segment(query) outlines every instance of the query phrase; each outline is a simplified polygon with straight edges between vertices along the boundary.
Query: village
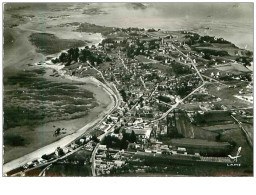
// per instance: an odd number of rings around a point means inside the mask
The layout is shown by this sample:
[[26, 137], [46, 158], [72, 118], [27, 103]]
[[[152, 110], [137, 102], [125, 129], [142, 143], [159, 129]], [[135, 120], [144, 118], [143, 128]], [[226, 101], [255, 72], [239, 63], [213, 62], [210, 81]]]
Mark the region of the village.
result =
[[[241, 120], [246, 120], [252, 115], [250, 107], [252, 100], [252, 72], [245, 67], [252, 66], [252, 56], [246, 51], [238, 48], [223, 39], [208, 37], [201, 37], [197, 34], [185, 31], [173, 32], [168, 32], [152, 29], [144, 29], [132, 28], [126, 29], [114, 28], [98, 46], [86, 47], [80, 50], [71, 49], [66, 53], [62, 53], [59, 58], [52, 59], [52, 63], [60, 63], [65, 64], [64, 70], [70, 75], [80, 77], [92, 76], [111, 88], [121, 100], [115, 110], [89, 132], [63, 148], [58, 147], [53, 154], [45, 154], [39, 159], [28, 163], [21, 168], [17, 169], [15, 174], [51, 164], [61, 160], [81, 149], [91, 152], [90, 164], [93, 176], [110, 175], [125, 173], [148, 173], [164, 171], [165, 167], [152, 167], [152, 159], [159, 159], [163, 164], [196, 163], [213, 163], [226, 165], [233, 162], [227, 155], [235, 152], [239, 144], [224, 138], [223, 132], [240, 128], [232, 118], [232, 115], [240, 117], [242, 112]], [[214, 44], [221, 46], [221, 44], [230, 45], [229, 51], [207, 48]], [[225, 100], [226, 93], [232, 92], [232, 101]], [[57, 72], [51, 76], [59, 76]], [[243, 101], [239, 104], [234, 103], [238, 101]], [[248, 135], [246, 139], [253, 139]], [[207, 126], [203, 121], [207, 121]]]

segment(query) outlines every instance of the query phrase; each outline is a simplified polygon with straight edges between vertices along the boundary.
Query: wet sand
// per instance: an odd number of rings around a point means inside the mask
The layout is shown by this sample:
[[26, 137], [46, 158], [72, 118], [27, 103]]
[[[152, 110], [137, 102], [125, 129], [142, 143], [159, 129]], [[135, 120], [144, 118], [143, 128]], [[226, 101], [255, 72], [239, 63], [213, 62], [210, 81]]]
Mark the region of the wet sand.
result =
[[[34, 127], [23, 126], [14, 128], [7, 130], [15, 134], [21, 135], [30, 143], [25, 146], [17, 146], [13, 147], [5, 146], [4, 161], [6, 163], [17, 158], [34, 151], [42, 147], [52, 143], [59, 140], [64, 137], [72, 134], [87, 124], [97, 119], [100, 114], [105, 111], [103, 110], [108, 110], [113, 104], [111, 99], [107, 93], [95, 84], [91, 83], [85, 83], [85, 85], [79, 86], [84, 89], [93, 93], [96, 101], [98, 105], [92, 109], [88, 111], [88, 114], [84, 117], [76, 119], [70, 120], [63, 120], [44, 123], [41, 125], [34, 128]], [[68, 129], [62, 132], [66, 134], [61, 134], [57, 137], [53, 135], [57, 127]], [[51, 78], [54, 80], [58, 80], [58, 82], [72, 82], [71, 80], [64, 78]], [[47, 72], [51, 72], [50, 68]]]
[[[65, 121], [51, 122], [42, 126], [40, 126], [38, 130], [42, 132], [44, 136], [38, 136], [41, 141], [43, 140], [49, 143], [52, 141], [53, 143], [43, 147], [35, 144], [33, 150], [31, 147], [23, 151], [19, 151], [19, 148], [14, 148], [20, 157], [20, 158], [11, 161], [3, 165], [4, 172], [7, 172], [19, 166], [35, 159], [39, 158], [44, 154], [48, 154], [54, 151], [57, 147], [63, 147], [77, 138], [83, 134], [91, 128], [102, 120], [105, 116], [107, 114], [111, 111], [115, 104], [114, 100], [109, 91], [104, 87], [105, 85], [93, 78], [73, 78], [73, 82], [75, 80], [82, 82], [83, 80], [85, 83], [84, 88], [88, 90], [93, 92], [97, 101], [99, 105], [90, 111], [90, 112], [87, 116], [83, 118], [70, 121]], [[51, 140], [52, 136], [52, 132], [48, 133], [44, 133], [46, 128], [54, 124], [57, 126], [65, 126], [65, 128], [71, 127], [75, 130], [71, 134], [67, 135], [62, 138], [58, 140]], [[28, 153], [28, 149], [34, 151], [25, 155], [17, 152], [23, 152]], [[77, 127], [82, 126], [81, 128], [77, 129], [72, 125], [75, 123]], [[36, 146], [40, 149], [35, 150]]]
[[[31, 127], [19, 127], [15, 128], [15, 132], [16, 132], [28, 139], [30, 143], [26, 146], [4, 148], [7, 152], [4, 153], [4, 170], [8, 171], [33, 159], [41, 157], [44, 154], [53, 152], [57, 146], [62, 147], [69, 143], [77, 137], [87, 131], [91, 127], [98, 122], [113, 108], [114, 104], [113, 98], [110, 94], [98, 81], [92, 78], [86, 78], [84, 79], [78, 79], [80, 83], [84, 81], [85, 85], [81, 85], [81, 87], [93, 93], [98, 105], [89, 111], [87, 116], [78, 119], [68, 120], [63, 120], [45, 123], [35, 128]], [[46, 59], [44, 55], [36, 52], [36, 49], [27, 38], [34, 32], [33, 28], [38, 24], [29, 23], [31, 24], [23, 24], [18, 27], [13, 29], [9, 29], [14, 38], [14, 40], [11, 45], [5, 48], [4, 61], [3, 66], [4, 76], [6, 77], [22, 70], [32, 68], [26, 65], [29, 64], [33, 64]], [[50, 77], [46, 74], [47, 79], [54, 80], [60, 82], [76, 82], [73, 77], [59, 77], [58, 78]], [[66, 134], [62, 134], [58, 137], [52, 136], [57, 127], [65, 128], [67, 129]], [[92, 34], [89, 38], [93, 40], [93, 44], [97, 43], [97, 41], [101, 41], [102, 37], [97, 34], [94, 38]], [[88, 38], [83, 36], [78, 37], [82, 39]], [[50, 68], [47, 72], [52, 71]], [[29, 30], [25, 28], [30, 28]]]

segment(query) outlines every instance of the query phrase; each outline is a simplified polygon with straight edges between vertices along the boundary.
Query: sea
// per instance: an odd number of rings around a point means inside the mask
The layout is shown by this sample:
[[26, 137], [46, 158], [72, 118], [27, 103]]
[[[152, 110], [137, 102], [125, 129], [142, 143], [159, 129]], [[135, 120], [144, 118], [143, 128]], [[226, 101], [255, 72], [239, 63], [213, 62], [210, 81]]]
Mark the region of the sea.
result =
[[86, 18], [87, 22], [105, 26], [121, 27], [125, 28], [129, 27], [152, 28], [165, 30], [172, 31], [183, 30], [192, 31], [197, 33], [201, 35], [205, 35], [214, 36], [219, 38], [223, 38], [231, 42], [240, 48], [249, 50], [253, 52], [253, 36], [254, 32], [253, 23], [248, 20], [248, 22], [243, 20], [242, 21], [236, 20], [214, 19], [206, 17], [199, 18], [179, 17], [167, 17], [162, 15], [158, 15], [153, 12], [146, 12], [143, 10], [134, 10], [124, 9], [117, 8], [117, 9], [105, 10], [109, 13], [96, 15]]

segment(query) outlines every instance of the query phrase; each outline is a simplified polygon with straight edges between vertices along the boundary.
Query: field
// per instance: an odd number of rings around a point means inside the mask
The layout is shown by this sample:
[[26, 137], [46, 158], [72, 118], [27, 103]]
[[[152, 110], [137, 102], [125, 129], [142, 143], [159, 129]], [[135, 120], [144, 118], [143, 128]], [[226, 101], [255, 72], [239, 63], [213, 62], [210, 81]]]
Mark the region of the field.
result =
[[210, 165], [182, 165], [178, 164], [174, 166], [172, 165], [162, 165], [166, 167], [166, 169], [162, 170], [155, 169], [155, 171], [151, 173], [123, 173], [111, 175], [111, 176], [116, 177], [179, 177], [183, 176], [188, 177], [188, 176], [213, 177], [220, 177], [224, 176], [231, 177], [231, 176], [235, 177], [248, 176], [252, 176], [252, 172], [238, 168], [226, 167], [222, 166]]
[[89, 160], [91, 156], [91, 152], [84, 150], [78, 150], [78, 151], [71, 155], [67, 157], [67, 160], [70, 161], [82, 161], [80, 162], [84, 161], [88, 161], [88, 158]]
[[239, 90], [246, 86], [243, 83], [242, 86], [240, 81], [240, 83], [236, 81], [233, 81], [228, 83], [230, 84], [228, 85], [232, 86], [236, 85], [238, 87], [234, 88], [230, 88], [227, 86], [216, 84], [206, 85], [206, 87], [209, 93], [210, 94], [215, 96], [221, 98], [222, 101], [217, 104], [225, 105], [228, 109], [238, 109], [250, 106], [252, 106], [252, 104], [234, 97], [235, 94], [236, 96], [239, 92]]
[[228, 167], [224, 162], [223, 164], [209, 163], [198, 162], [192, 161], [168, 160], [168, 157], [163, 157], [157, 156], [149, 155], [135, 155], [142, 160], [143, 165], [150, 167], [146, 173], [133, 173], [135, 172], [127, 173], [117, 173], [110, 176], [121, 176], [125, 177], [128, 176], [133, 177], [137, 176], [142, 177], [156, 177], [163, 176], [161, 177], [176, 176], [232, 176], [252, 176], [252, 170], [245, 166], [239, 167]]
[[177, 114], [176, 115], [176, 124], [178, 132], [184, 136], [186, 138], [193, 138], [210, 140], [215, 141], [216, 139], [217, 134], [216, 133], [203, 130], [202, 128], [195, 125], [191, 123], [189, 119], [186, 115], [185, 113], [179, 113]]
[[145, 56], [139, 55], [135, 57], [138, 61], [140, 64], [140, 62], [145, 63], [155, 62], [153, 60], [149, 59], [148, 60]]
[[238, 147], [242, 147], [241, 153], [240, 153], [242, 157], [240, 158], [239, 159], [239, 163], [241, 163], [243, 168], [246, 169], [252, 173], [253, 167], [253, 151], [248, 144], [244, 134], [243, 134], [241, 129], [240, 128], [232, 130], [223, 132], [220, 139], [222, 141], [227, 141], [236, 145], [231, 154], [232, 156], [236, 155]]
[[224, 124], [222, 125], [218, 125], [210, 126], [202, 127], [202, 129], [209, 131], [222, 131], [227, 130], [234, 129], [238, 128], [236, 124]]
[[179, 139], [171, 139], [170, 142], [172, 146], [180, 147], [184, 147], [188, 153], [195, 154], [193, 153], [198, 153], [203, 156], [214, 156], [218, 157], [223, 156], [225, 157], [232, 151], [233, 147], [232, 145], [227, 142], [222, 142], [210, 141], [202, 139], [193, 139], [181, 138]]
[[78, 150], [78, 151], [71, 155], [66, 158], [66, 159], [59, 162], [55, 163], [51, 166], [49, 170], [46, 171], [46, 176], [51, 176], [55, 177], [64, 176], [91, 176], [91, 172], [90, 163], [91, 152], [84, 150]]
[[[89, 109], [96, 106], [95, 101], [93, 101], [93, 93], [85, 90], [81, 90], [79, 83], [73, 83], [75, 84], [54, 82], [47, 80], [42, 77], [46, 70], [42, 69], [35, 69], [30, 71], [22, 72], [17, 75], [8, 77], [5, 82], [6, 88], [4, 92], [4, 99], [6, 103], [4, 106], [4, 130], [7, 130], [12, 127], [28, 125], [32, 126], [43, 123], [56, 120], [69, 119], [81, 117], [86, 115]], [[76, 96], [76, 98], [71, 98], [72, 94]], [[19, 89], [16, 88], [18, 84]]]
[[70, 177], [74, 176], [79, 177], [91, 176], [91, 171], [89, 166], [77, 164], [55, 164], [51, 166], [49, 170], [46, 171], [45, 176], [48, 177]]
[[218, 65], [214, 67], [217, 68], [218, 70], [234, 73], [248, 72], [252, 72], [250, 70], [245, 67], [241, 64], [235, 63], [230, 63], [232, 64]]
[[229, 147], [229, 144], [226, 142], [220, 142], [210, 141], [199, 139], [192, 139], [182, 138], [180, 139], [172, 139], [171, 142], [173, 145], [181, 145], [185, 147], [187, 146], [188, 147], [198, 147], [209, 148], [207, 147], [212, 148], [210, 147], [216, 148]]

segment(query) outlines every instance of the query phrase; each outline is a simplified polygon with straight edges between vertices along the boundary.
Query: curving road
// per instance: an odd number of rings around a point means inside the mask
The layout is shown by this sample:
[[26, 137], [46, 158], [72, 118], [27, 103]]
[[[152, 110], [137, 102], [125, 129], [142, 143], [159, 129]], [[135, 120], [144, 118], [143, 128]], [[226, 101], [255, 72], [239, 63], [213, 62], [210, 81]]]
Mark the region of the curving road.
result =
[[[3, 172], [4, 174], [25, 164], [32, 161], [40, 158], [44, 154], [49, 154], [53, 152], [54, 152], [57, 147], [64, 147], [83, 135], [86, 132], [93, 128], [97, 125], [103, 122], [109, 114], [111, 114], [119, 105], [119, 100], [115, 93], [114, 93], [110, 87], [108, 87], [103, 83], [94, 78], [94, 82], [98, 82], [96, 84], [104, 89], [111, 97], [111, 98], [114, 102], [114, 106], [110, 108], [106, 111], [101, 113], [97, 119], [85, 125], [85, 126], [78, 130], [74, 133], [63, 138], [53, 143], [43, 147], [35, 151], [24, 156], [9, 162], [3, 165]], [[110, 86], [108, 83], [107, 84]]]

